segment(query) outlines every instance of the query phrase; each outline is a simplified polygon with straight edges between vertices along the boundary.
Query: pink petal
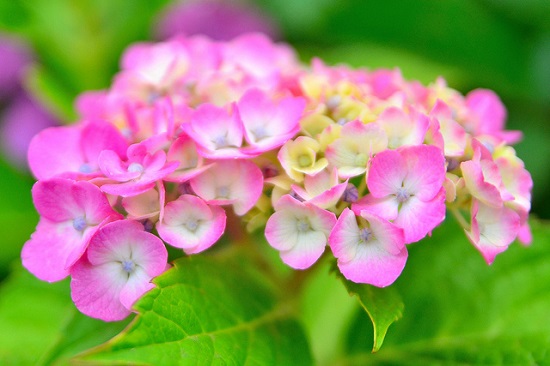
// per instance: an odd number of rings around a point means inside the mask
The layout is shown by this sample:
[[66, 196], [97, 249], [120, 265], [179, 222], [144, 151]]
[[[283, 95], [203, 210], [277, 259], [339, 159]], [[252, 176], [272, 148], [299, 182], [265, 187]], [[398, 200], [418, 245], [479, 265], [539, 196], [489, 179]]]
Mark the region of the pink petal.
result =
[[446, 206], [445, 205], [445, 192], [442, 188], [437, 196], [430, 201], [423, 201], [414, 196], [410, 197], [407, 201], [403, 203], [399, 211], [398, 217], [394, 221], [395, 225], [403, 229], [405, 236], [405, 242], [407, 244], [418, 241], [423, 238], [445, 219]]
[[435, 146], [423, 145], [417, 146], [405, 147], [399, 150], [400, 154], [404, 160], [407, 167], [407, 175], [403, 183], [409, 194], [413, 194], [423, 201], [431, 200], [440, 191], [444, 181], [446, 172], [445, 159], [441, 150]]
[[160, 237], [169, 244], [175, 247], [181, 248], [188, 254], [195, 254], [207, 249], [215, 243], [221, 236], [224, 232], [226, 223], [226, 216], [225, 212], [222, 208], [215, 206], [208, 206], [203, 200], [198, 197], [190, 195], [182, 195], [176, 200], [168, 203], [165, 208], [162, 221], [157, 224], [157, 229]]
[[210, 158], [232, 158], [246, 156], [240, 152], [239, 148], [242, 146], [243, 128], [238, 112], [235, 108], [229, 112], [224, 108], [220, 108], [210, 104], [203, 104], [194, 111], [189, 124], [183, 125], [185, 132], [200, 146], [200, 150], [203, 156]]
[[80, 168], [85, 162], [81, 144], [81, 136], [82, 130], [80, 126], [71, 126], [69, 127], [53, 127], [45, 129], [36, 135], [30, 142], [28, 153], [28, 158], [30, 169], [37, 179], [47, 179], [66, 172], [78, 172]]
[[91, 265], [84, 256], [71, 270], [72, 279], [71, 282], [71, 295], [72, 299], [79, 311], [91, 317], [97, 318], [107, 321], [117, 321], [126, 318], [131, 312], [120, 302], [120, 294], [126, 281], [123, 277], [120, 268], [120, 264], [113, 262], [109, 262], [99, 266]]
[[370, 193], [375, 197], [380, 198], [394, 194], [400, 189], [407, 174], [407, 164], [399, 152], [394, 150], [386, 150], [379, 153], [371, 160], [371, 165], [368, 172], [367, 183]]
[[128, 149], [128, 144], [120, 132], [110, 123], [102, 121], [95, 121], [87, 123], [82, 131], [82, 149], [87, 162], [93, 167], [97, 167], [97, 161], [102, 150], [113, 150], [120, 158], [125, 158], [127, 147]]
[[255, 148], [246, 151], [263, 152], [273, 149], [282, 145], [296, 134], [300, 127], [298, 123], [303, 111], [305, 107], [305, 100], [301, 98], [288, 97], [278, 102], [273, 101], [261, 91], [257, 89], [250, 89], [241, 98], [238, 103], [238, 108], [244, 127], [245, 139]]
[[505, 206], [499, 208], [488, 206], [477, 200], [473, 200], [472, 210], [471, 214], [472, 218], [472, 224], [471, 231], [465, 232], [473, 244], [482, 254], [487, 264], [491, 264], [494, 260], [496, 255], [506, 250], [509, 245], [516, 237], [520, 229], [520, 219], [516, 212]]
[[342, 213], [329, 238], [329, 243], [333, 252], [338, 259], [338, 266], [343, 275], [348, 279], [354, 282], [371, 284], [378, 287], [384, 287], [393, 283], [401, 273], [405, 265], [408, 255], [403, 240], [403, 234], [401, 230], [390, 223], [375, 216], [365, 213], [360, 214], [369, 224], [372, 235], [372, 239], [365, 243], [361, 238], [361, 233], [354, 214], [351, 210], [345, 209]]
[[99, 230], [92, 238], [86, 254], [71, 270], [72, 281], [71, 286], [73, 300], [78, 309], [87, 315], [109, 321], [122, 319], [129, 314], [128, 307], [145, 292], [152, 288], [150, 284], [151, 279], [164, 271], [167, 263], [167, 251], [161, 240], [155, 236], [143, 230], [143, 226], [137, 222], [126, 220], [119, 220], [106, 225]]
[[[190, 180], [191, 186], [196, 193], [208, 203], [224, 204], [231, 203], [236, 214], [240, 216], [245, 214], [255, 205], [263, 190], [263, 175], [261, 171], [254, 163], [244, 160], [228, 160], [215, 163], [212, 167], [196, 177]], [[219, 195], [223, 192], [223, 196]]]
[[268, 220], [266, 226], [265, 235], [270, 245], [276, 249], [281, 251], [280, 255], [284, 263], [296, 269], [304, 269], [309, 267], [318, 260], [324, 251], [329, 233], [336, 222], [336, 218], [334, 214], [306, 202], [301, 202], [285, 194], [277, 203], [276, 211]]

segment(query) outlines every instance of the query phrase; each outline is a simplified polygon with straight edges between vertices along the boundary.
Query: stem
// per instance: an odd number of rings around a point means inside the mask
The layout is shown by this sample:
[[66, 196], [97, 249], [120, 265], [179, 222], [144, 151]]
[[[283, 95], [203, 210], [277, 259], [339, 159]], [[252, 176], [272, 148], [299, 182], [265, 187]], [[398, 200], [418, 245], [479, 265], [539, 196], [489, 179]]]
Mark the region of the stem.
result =
[[465, 219], [457, 208], [452, 208], [454, 209], [450, 209], [450, 211], [464, 230], [470, 230], [470, 226], [468, 222]]

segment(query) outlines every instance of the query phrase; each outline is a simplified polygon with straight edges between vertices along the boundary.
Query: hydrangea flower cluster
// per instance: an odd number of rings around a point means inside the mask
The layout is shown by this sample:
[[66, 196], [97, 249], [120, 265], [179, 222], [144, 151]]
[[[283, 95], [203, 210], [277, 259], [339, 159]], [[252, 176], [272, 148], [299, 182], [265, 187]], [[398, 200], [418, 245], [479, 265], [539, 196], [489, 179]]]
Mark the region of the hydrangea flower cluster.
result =
[[458, 217], [469, 239], [489, 264], [517, 238], [524, 243], [531, 242], [527, 219], [530, 208], [531, 177], [511, 146], [521, 138], [520, 132], [504, 131], [506, 111], [498, 97], [490, 90], [475, 90], [464, 96], [447, 86], [441, 78], [429, 86], [404, 80], [398, 70], [353, 70], [344, 66], [330, 67], [315, 59], [309, 67], [300, 64], [289, 46], [274, 43], [260, 34], [247, 34], [228, 42], [216, 42], [204, 37], [176, 38], [157, 44], [135, 44], [122, 56], [122, 69], [109, 90], [86, 93], [76, 101], [82, 119], [75, 125], [45, 129], [33, 139], [28, 154], [30, 166], [38, 181], [31, 192], [41, 218], [36, 231], [22, 249], [23, 265], [41, 280], [58, 281], [70, 275], [73, 301], [83, 313], [106, 320], [119, 320], [130, 314], [132, 304], [153, 286], [150, 280], [168, 268], [166, 244], [183, 250], [186, 255], [198, 254], [214, 245], [224, 233], [228, 214], [241, 217], [249, 232], [264, 227], [267, 240], [288, 266], [301, 270], [312, 266], [330, 248], [343, 275], [351, 281], [383, 287], [395, 282], [407, 262], [407, 246], [424, 238], [445, 219], [447, 211]]

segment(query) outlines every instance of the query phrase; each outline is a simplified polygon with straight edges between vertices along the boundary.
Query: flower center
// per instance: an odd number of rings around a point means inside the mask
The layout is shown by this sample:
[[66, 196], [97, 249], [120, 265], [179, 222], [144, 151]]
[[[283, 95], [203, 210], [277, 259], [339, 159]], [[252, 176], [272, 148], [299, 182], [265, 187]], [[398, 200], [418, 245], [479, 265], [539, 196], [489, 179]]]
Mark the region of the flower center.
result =
[[311, 166], [312, 162], [312, 161], [311, 157], [305, 154], [303, 154], [298, 157], [298, 163], [300, 167], [306, 167]]
[[366, 244], [367, 243], [371, 240], [373, 239], [373, 235], [372, 231], [368, 228], [364, 228], [360, 230], [360, 238], [362, 242]]
[[256, 141], [258, 141], [268, 136], [268, 135], [264, 127], [262, 126], [260, 126], [253, 130], [252, 133], [254, 136]]
[[128, 172], [135, 173], [142, 173], [144, 170], [144, 166], [138, 163], [131, 163], [128, 168]]
[[81, 173], [88, 174], [93, 172], [92, 168], [89, 164], [85, 163], [83, 163], [79, 168], [79, 172]]
[[189, 231], [194, 232], [196, 231], [199, 225], [199, 221], [193, 218], [191, 219], [189, 219], [185, 224], [185, 226]]
[[398, 201], [398, 202], [403, 203], [407, 201], [410, 197], [410, 194], [406, 191], [404, 187], [400, 187], [396, 193], [396, 197]]
[[220, 198], [228, 199], [229, 193], [229, 187], [225, 186], [222, 186], [217, 188], [217, 197]]
[[78, 217], [77, 216], [74, 220], [73, 218], [73, 228], [76, 230], [81, 232], [85, 230], [87, 226], [87, 223], [84, 217], [82, 216]]
[[354, 161], [355, 165], [359, 167], [365, 167], [367, 163], [368, 158], [367, 157], [364, 153], [360, 153], [356, 155]]
[[214, 141], [213, 141], [216, 146], [216, 148], [223, 148], [228, 146], [228, 144], [226, 136], [222, 135], [218, 136], [217, 136]]
[[311, 228], [311, 226], [309, 220], [306, 218], [301, 218], [303, 219], [299, 219], [297, 223], [297, 230], [300, 232], [306, 232], [310, 230]]
[[132, 260], [126, 259], [125, 260], [121, 262], [122, 267], [123, 271], [127, 272], [129, 274], [133, 272], [135, 268], [135, 264]]

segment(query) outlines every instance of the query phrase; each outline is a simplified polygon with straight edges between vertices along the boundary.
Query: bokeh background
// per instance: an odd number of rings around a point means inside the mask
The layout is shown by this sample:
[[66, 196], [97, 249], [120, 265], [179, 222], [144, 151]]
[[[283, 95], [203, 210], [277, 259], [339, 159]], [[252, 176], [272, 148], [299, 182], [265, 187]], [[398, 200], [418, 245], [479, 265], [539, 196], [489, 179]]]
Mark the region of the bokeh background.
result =
[[476, 88], [491, 88], [499, 94], [508, 110], [508, 129], [523, 130], [525, 139], [514, 147], [534, 178], [533, 213], [541, 218], [550, 219], [550, 169], [550, 0], [284, 0], [176, 2], [161, 0], [0, 0], [0, 228], [0, 281], [6, 278], [11, 268], [19, 266], [19, 251], [36, 226], [38, 218], [33, 208], [30, 193], [33, 182], [24, 159], [25, 147], [33, 133], [47, 126], [70, 123], [77, 119], [73, 104], [76, 96], [83, 91], [108, 87], [117, 68], [121, 53], [132, 42], [164, 39], [178, 32], [205, 33], [215, 38], [228, 39], [246, 30], [257, 30], [293, 45], [305, 63], [316, 55], [330, 64], [342, 63], [369, 68], [400, 68], [406, 78], [430, 83], [442, 75], [451, 86], [464, 93]]

